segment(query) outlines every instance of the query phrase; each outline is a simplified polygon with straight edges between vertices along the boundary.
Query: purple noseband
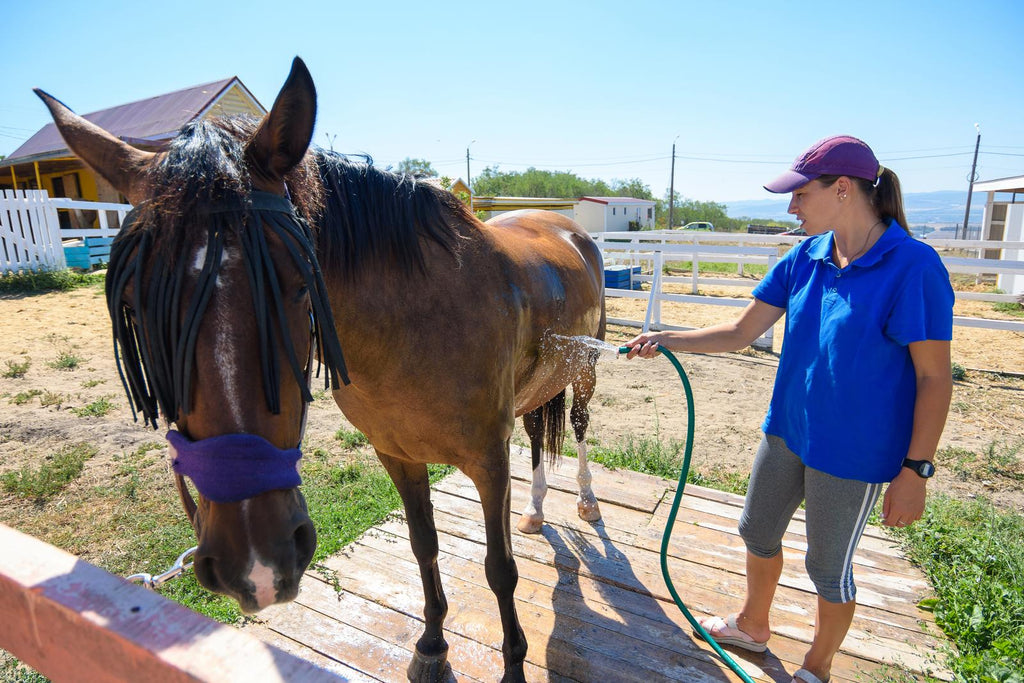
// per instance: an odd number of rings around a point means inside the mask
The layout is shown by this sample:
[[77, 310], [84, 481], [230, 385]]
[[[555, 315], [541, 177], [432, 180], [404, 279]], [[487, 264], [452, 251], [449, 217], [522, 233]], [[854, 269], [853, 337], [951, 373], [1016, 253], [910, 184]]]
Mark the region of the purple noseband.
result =
[[270, 490], [294, 488], [302, 484], [297, 465], [302, 453], [299, 448], [281, 450], [260, 436], [249, 434], [230, 434], [192, 441], [176, 430], [170, 430], [166, 436], [173, 452], [172, 468], [175, 472], [191, 479], [200, 493], [207, 499], [219, 503], [237, 502]]

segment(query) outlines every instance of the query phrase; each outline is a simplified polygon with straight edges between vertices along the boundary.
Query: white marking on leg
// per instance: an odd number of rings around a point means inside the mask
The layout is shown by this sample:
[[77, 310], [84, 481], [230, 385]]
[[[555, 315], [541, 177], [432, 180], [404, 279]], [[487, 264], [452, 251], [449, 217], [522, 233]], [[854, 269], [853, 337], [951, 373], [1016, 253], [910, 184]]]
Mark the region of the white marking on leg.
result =
[[547, 490], [546, 476], [542, 456], [541, 461], [533, 471], [532, 475], [531, 496], [516, 527], [523, 533], [538, 533], [543, 523], [543, 503]]
[[577, 501], [579, 516], [586, 521], [597, 521], [600, 517], [600, 512], [597, 500], [591, 488], [592, 475], [589, 468], [587, 454], [587, 447], [585, 441], [579, 441], [577, 445], [577, 456], [578, 466], [577, 481], [579, 488], [579, 493]]

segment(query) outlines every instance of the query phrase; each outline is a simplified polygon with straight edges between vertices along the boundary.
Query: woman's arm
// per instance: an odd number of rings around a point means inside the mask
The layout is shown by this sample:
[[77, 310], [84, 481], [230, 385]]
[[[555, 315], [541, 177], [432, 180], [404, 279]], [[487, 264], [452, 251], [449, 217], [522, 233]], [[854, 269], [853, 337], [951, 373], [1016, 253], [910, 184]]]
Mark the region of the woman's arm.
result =
[[[952, 395], [952, 385], [950, 359], [950, 342], [928, 340], [909, 344], [909, 349], [915, 370], [917, 387], [911, 440], [906, 457], [915, 460], [933, 460], [946, 419]], [[927, 479], [922, 478], [908, 468], [902, 468], [900, 472], [888, 487], [883, 502], [883, 516], [887, 526], [904, 526], [920, 518], [924, 510]]]
[[627, 359], [639, 356], [649, 358], [656, 355], [657, 347], [662, 346], [671, 351], [710, 353], [740, 350], [750, 345], [782, 317], [785, 310], [754, 299], [736, 320], [696, 330], [651, 332], [639, 335], [625, 344], [631, 348], [627, 355]]

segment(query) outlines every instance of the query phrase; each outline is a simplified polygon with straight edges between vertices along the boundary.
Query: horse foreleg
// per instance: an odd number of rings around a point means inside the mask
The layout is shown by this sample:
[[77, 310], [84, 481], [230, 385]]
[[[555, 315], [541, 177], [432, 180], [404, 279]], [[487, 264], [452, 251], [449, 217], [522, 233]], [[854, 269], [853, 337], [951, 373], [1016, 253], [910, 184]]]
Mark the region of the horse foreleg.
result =
[[523, 426], [530, 440], [531, 449], [532, 479], [530, 498], [517, 524], [517, 529], [522, 533], [532, 534], [537, 533], [541, 530], [544, 521], [543, 508], [543, 503], [547, 490], [547, 486], [542, 452], [544, 437], [544, 423], [542, 417], [542, 408], [523, 414]]
[[496, 596], [503, 629], [503, 643], [502, 650], [505, 667], [502, 682], [525, 682], [523, 666], [527, 651], [527, 643], [517, 615], [514, 600], [514, 592], [518, 582], [518, 570], [512, 553], [510, 520], [511, 492], [508, 457], [508, 441], [502, 445], [502, 453], [491, 454], [475, 466], [464, 468], [465, 472], [475, 484], [480, 497], [485, 521], [486, 541], [485, 573], [489, 586]]
[[448, 645], [443, 636], [443, 623], [447, 613], [447, 602], [441, 582], [437, 561], [439, 548], [430, 495], [428, 473], [425, 465], [405, 462], [382, 454], [378, 451], [377, 455], [395, 484], [402, 499], [409, 528], [412, 551], [419, 565], [424, 594], [424, 633], [416, 643], [414, 655], [406, 673], [410, 681], [439, 682], [453, 679], [451, 669], [447, 662]]
[[596, 372], [592, 364], [587, 372], [578, 381], [573, 383], [573, 401], [570, 413], [570, 418], [577, 444], [577, 480], [579, 491], [577, 502], [579, 517], [585, 521], [592, 522], [599, 520], [601, 515], [597, 499], [591, 487], [592, 476], [589, 467], [587, 454], [586, 433], [589, 423], [589, 402], [593, 395], [596, 384]]

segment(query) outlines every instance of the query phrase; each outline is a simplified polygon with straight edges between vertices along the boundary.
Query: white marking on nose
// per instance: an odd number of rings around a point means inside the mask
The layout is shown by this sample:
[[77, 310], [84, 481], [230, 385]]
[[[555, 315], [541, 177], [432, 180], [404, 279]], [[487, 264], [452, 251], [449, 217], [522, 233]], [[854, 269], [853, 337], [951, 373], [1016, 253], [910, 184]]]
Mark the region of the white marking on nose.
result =
[[244, 526], [244, 531], [250, 551], [249, 573], [246, 579], [254, 586], [254, 596], [259, 610], [276, 602], [277, 592], [275, 585], [277, 577], [274, 569], [270, 566], [265, 564], [257, 555], [254, 547], [251, 523], [251, 517], [249, 512], [250, 500], [241, 501], [241, 515]]
[[262, 563], [258, 558], [254, 557], [252, 568], [248, 576], [248, 580], [254, 585], [255, 589], [254, 595], [257, 605], [261, 609], [276, 602], [275, 571], [270, 567]]

